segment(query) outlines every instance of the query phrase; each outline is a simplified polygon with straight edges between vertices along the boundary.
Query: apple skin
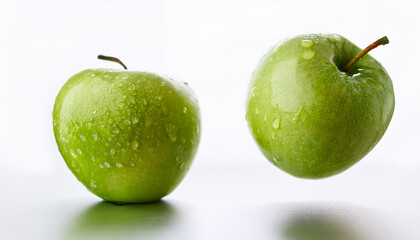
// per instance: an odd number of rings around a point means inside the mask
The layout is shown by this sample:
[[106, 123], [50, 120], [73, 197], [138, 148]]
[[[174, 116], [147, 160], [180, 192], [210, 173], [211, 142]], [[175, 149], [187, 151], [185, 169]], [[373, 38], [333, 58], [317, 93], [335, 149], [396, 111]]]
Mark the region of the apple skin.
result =
[[343, 37], [335, 34], [307, 34], [288, 39], [271, 48], [261, 59], [252, 75], [246, 105], [246, 117], [250, 130], [260, 149], [267, 159], [279, 168], [296, 177], [316, 179], [332, 176], [344, 171], [356, 163], [372, 150], [384, 134], [393, 115], [395, 100], [392, 82], [388, 74], [379, 62], [369, 55], [366, 55], [345, 73], [339, 70], [362, 50]]
[[197, 150], [200, 137], [200, 119], [198, 103], [191, 89], [184, 83], [151, 73], [102, 69], [82, 71], [69, 79], [56, 98], [53, 114], [54, 133], [58, 147], [68, 167], [80, 182], [84, 184], [91, 192], [107, 201], [119, 203], [141, 203], [157, 201], [175, 189], [189, 169]]

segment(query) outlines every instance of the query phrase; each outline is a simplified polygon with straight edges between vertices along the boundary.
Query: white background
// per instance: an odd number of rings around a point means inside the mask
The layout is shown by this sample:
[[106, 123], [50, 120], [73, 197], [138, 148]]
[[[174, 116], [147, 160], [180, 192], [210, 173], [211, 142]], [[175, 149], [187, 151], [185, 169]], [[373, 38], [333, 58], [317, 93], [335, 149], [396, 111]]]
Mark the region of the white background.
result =
[[[9, 239], [33, 238], [37, 239], [88, 238], [98, 236], [113, 239], [146, 237], [160, 239], [286, 239], [284, 229], [291, 225], [289, 217], [297, 215], [316, 219], [313, 224], [344, 222], [345, 230], [369, 239], [385, 239], [381, 234], [393, 239], [418, 239], [420, 231], [417, 227], [420, 217], [420, 174], [420, 126], [420, 101], [418, 72], [420, 52], [419, 48], [420, 4], [413, 1], [142, 1], [0, 1], [0, 211], [0, 236], [5, 235]], [[260, 153], [249, 132], [245, 119], [245, 99], [250, 76], [259, 59], [270, 47], [283, 38], [310, 32], [339, 33], [362, 48], [386, 34], [391, 44], [375, 49], [371, 54], [383, 64], [393, 80], [396, 99], [395, 112], [389, 128], [380, 142], [362, 161], [340, 175], [317, 181], [294, 178], [274, 167]], [[119, 68], [118, 65], [95, 59], [99, 53], [118, 57], [132, 70], [158, 72], [189, 83], [199, 99], [203, 129], [199, 150], [189, 174], [175, 191], [169, 195], [157, 210], [145, 219], [134, 214], [126, 216], [125, 207], [116, 208], [100, 204], [100, 199], [88, 192], [74, 177], [65, 165], [56, 146], [52, 129], [52, 111], [55, 98], [64, 83], [74, 74], [87, 68]], [[118, 220], [103, 223], [94, 217], [109, 214]], [[159, 211], [167, 212], [167, 216], [158, 214]], [[150, 218], [157, 223], [150, 225]], [[96, 224], [88, 225], [93, 219]], [[81, 225], [91, 226], [81, 229]]]

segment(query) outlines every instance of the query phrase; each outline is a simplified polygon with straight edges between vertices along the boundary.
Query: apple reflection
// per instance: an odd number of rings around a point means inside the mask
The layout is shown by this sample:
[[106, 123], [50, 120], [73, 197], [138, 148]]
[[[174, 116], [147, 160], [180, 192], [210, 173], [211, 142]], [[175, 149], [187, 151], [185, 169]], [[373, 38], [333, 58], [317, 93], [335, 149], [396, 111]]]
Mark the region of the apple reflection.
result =
[[100, 202], [88, 208], [77, 215], [73, 221], [67, 234], [67, 237], [78, 239], [80, 238], [87, 239], [117, 239], [135, 237], [152, 237], [158, 233], [160, 237], [166, 233], [170, 234], [179, 222], [179, 215], [177, 210], [174, 205], [164, 201], [147, 204], [137, 204], [117, 205], [106, 202]]
[[381, 240], [390, 239], [383, 227], [376, 218], [372, 218], [368, 212], [361, 211], [361, 208], [345, 207], [333, 207], [312, 205], [305, 205], [307, 206], [296, 207], [292, 209], [281, 224], [281, 239], [290, 240]]

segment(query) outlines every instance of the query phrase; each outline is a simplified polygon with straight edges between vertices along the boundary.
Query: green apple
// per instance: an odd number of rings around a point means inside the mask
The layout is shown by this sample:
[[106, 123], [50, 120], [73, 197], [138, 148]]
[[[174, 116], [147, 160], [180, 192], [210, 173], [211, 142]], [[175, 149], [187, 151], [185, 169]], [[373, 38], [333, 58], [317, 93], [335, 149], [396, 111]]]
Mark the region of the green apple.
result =
[[80, 72], [69, 79], [56, 98], [53, 114], [54, 133], [59, 150], [69, 168], [80, 182], [81, 182], [93, 193], [107, 201], [122, 203], [140, 203], [157, 201], [173, 191], [187, 173], [198, 147], [200, 135], [200, 118], [198, 104], [193, 92], [185, 83], [152, 73], [121, 70], [101, 69], [91, 69]]
[[369, 55], [363, 55], [378, 45], [387, 43], [387, 37], [382, 38], [358, 54], [362, 50], [343, 37], [335, 34], [307, 34], [288, 39], [275, 46], [264, 55], [253, 73], [248, 93], [246, 118], [253, 136], [262, 152], [274, 165], [288, 173], [297, 177], [317, 179], [331, 176], [340, 173], [355, 164], [371, 151], [385, 133], [393, 114], [395, 102], [392, 82], [387, 72], [379, 62]]

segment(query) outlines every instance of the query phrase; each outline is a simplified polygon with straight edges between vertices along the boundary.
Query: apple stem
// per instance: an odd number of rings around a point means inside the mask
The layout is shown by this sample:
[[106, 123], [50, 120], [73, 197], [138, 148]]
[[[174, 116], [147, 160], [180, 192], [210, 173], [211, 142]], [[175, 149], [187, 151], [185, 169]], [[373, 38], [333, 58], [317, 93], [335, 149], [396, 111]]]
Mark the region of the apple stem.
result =
[[346, 72], [352, 66], [358, 61], [365, 55], [370, 51], [379, 46], [382, 45], [388, 44], [389, 42], [388, 38], [385, 36], [384, 36], [368, 46], [364, 49], [358, 54], [349, 62], [348, 62], [342, 70]]
[[123, 69], [127, 69], [127, 68], [118, 58], [107, 56], [102, 55], [98, 55], [98, 59], [112, 61], [116, 62], [120, 64], [125, 68]]

